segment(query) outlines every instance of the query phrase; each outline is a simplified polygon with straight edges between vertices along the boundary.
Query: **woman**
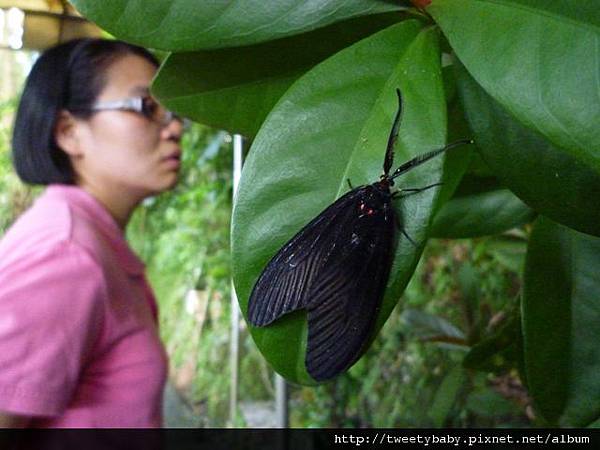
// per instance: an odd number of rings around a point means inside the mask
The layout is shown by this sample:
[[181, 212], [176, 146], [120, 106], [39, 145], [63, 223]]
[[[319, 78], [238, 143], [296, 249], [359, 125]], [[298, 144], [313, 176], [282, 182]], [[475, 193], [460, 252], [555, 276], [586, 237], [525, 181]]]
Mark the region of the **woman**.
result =
[[28, 78], [17, 113], [13, 138], [13, 160], [18, 175], [26, 183], [48, 185], [45, 191], [0, 240], [0, 426], [67, 427], [157, 427], [162, 425], [161, 404], [167, 369], [166, 356], [157, 331], [157, 312], [154, 297], [145, 279], [144, 266], [124, 240], [124, 230], [134, 209], [145, 198], [172, 188], [178, 179], [182, 122], [155, 102], [148, 92], [159, 63], [147, 50], [121, 42], [96, 39], [82, 39], [63, 44], [46, 51], [37, 61]]

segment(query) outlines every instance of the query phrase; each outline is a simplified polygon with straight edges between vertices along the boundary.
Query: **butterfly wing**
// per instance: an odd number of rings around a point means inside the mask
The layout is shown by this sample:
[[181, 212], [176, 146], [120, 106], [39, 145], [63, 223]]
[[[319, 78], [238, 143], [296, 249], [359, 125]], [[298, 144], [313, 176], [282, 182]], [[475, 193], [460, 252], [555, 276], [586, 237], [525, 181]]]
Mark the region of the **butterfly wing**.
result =
[[[371, 185], [354, 189], [327, 208], [307, 225], [274, 256], [258, 279], [250, 298], [248, 316], [251, 324], [264, 327], [287, 313], [300, 309], [306, 309], [308, 313], [308, 333], [307, 352], [305, 362], [308, 373], [315, 379], [320, 381], [332, 378], [350, 367], [361, 355], [376, 319], [389, 274], [394, 242], [394, 214], [390, 201], [373, 201]], [[368, 202], [372, 207], [364, 207]]]
[[348, 232], [337, 237], [336, 245], [330, 256], [329, 263], [320, 273], [320, 277], [312, 285], [308, 295], [310, 301], [306, 308], [308, 312], [308, 337], [305, 363], [308, 373], [317, 381], [331, 379], [349, 368], [364, 352], [377, 317], [391, 268], [394, 244], [394, 227], [393, 212], [390, 207], [389, 216], [380, 215], [366, 222], [358, 220], [348, 224]]
[[323, 211], [287, 242], [269, 262], [261, 274], [253, 289], [249, 300], [248, 315], [250, 323], [256, 326], [266, 326], [285, 314], [306, 307], [308, 299], [307, 294], [312, 284], [325, 264], [333, 242], [332, 237], [339, 226], [340, 220], [345, 222], [351, 211], [351, 205], [355, 203], [356, 197], [360, 195], [361, 188], [356, 188], [341, 197]]

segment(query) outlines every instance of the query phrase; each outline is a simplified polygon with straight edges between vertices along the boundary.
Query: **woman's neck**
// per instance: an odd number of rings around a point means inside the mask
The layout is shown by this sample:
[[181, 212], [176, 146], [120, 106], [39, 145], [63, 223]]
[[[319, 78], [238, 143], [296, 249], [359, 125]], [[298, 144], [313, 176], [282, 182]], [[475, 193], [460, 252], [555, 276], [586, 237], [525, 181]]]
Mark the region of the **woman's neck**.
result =
[[103, 188], [82, 181], [77, 183], [79, 187], [83, 189], [103, 205], [121, 229], [124, 231], [134, 210], [141, 201], [140, 196], [128, 195], [126, 191], [117, 187], [111, 188]]

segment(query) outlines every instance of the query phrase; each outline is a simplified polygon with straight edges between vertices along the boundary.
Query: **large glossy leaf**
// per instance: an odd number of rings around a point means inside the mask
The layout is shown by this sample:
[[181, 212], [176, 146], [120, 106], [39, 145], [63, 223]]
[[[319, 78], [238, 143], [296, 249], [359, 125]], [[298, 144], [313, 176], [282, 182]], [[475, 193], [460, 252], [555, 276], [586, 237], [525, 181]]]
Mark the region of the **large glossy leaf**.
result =
[[458, 70], [458, 87], [470, 125], [475, 134], [477, 146], [485, 161], [502, 183], [534, 210], [570, 227], [589, 234], [600, 235], [600, 209], [597, 202], [600, 197], [600, 171], [593, 170], [561, 147], [551, 144], [538, 133], [521, 124], [504, 108], [483, 90], [463, 68]]
[[395, 23], [402, 17], [397, 12], [356, 18], [307, 33], [251, 46], [214, 50], [171, 54], [162, 65], [152, 87], [153, 94], [170, 109], [184, 116], [208, 125], [253, 137], [271, 109], [289, 86], [301, 75], [320, 61], [351, 44]]
[[530, 392], [539, 411], [549, 422], [567, 426], [585, 426], [600, 418], [600, 348], [598, 344], [598, 331], [600, 327], [600, 248], [600, 239], [580, 233], [560, 225], [544, 217], [540, 217], [536, 221], [530, 240], [525, 266], [522, 309], [526, 371]]
[[[447, 139], [449, 143], [472, 138], [472, 134], [470, 130], [458, 98], [456, 94], [454, 68], [450, 65], [443, 68], [443, 72], [444, 88], [448, 105], [448, 124]], [[446, 155], [445, 172], [452, 175], [443, 179], [443, 184], [441, 188], [439, 198], [435, 208], [436, 213], [454, 194], [462, 178], [466, 172], [473, 157], [474, 153], [473, 145], [467, 145], [453, 148]]]
[[[469, 156], [470, 160], [468, 166], [461, 166], [466, 175], [457, 180], [461, 183], [457, 186], [448, 186], [448, 191], [442, 190], [442, 207], [436, 214], [430, 233], [430, 237], [443, 238], [465, 238], [496, 234], [530, 221], [535, 214], [506, 188], [497, 181], [479, 154], [471, 149]], [[453, 95], [449, 104], [448, 131], [448, 142], [473, 137], [461, 103], [457, 95]], [[446, 93], [456, 91], [456, 70], [451, 64], [443, 69]], [[446, 192], [453, 195], [444, 198]], [[454, 64], [461, 64], [457, 60]]]
[[509, 190], [501, 186], [494, 177], [479, 177], [467, 174], [462, 179], [454, 195], [440, 210], [436, 215], [431, 231], [431, 237], [450, 238], [465, 238], [496, 234], [530, 222], [536, 214]]
[[[355, 186], [376, 181], [381, 173], [386, 143], [397, 104], [395, 89], [400, 86], [404, 100], [404, 115], [396, 150], [396, 164], [424, 151], [443, 146], [446, 132], [445, 106], [436, 29], [422, 29], [419, 23], [411, 20], [395, 25], [349, 47], [321, 63], [297, 81], [280, 100], [257, 135], [244, 168], [232, 219], [232, 253], [234, 280], [242, 311], [246, 314], [248, 297], [255, 282], [268, 261], [284, 243], [327, 206], [348, 190], [346, 182], [348, 177]], [[273, 367], [289, 380], [304, 384], [315, 383], [305, 371], [304, 358], [306, 343], [305, 313], [289, 314], [265, 328], [249, 327], [255, 342]], [[415, 247], [405, 239], [400, 239], [382, 308], [375, 327], [379, 329], [389, 315], [415, 268], [422, 246]], [[436, 194], [436, 188], [408, 198], [397, 205], [407, 231], [416, 242], [423, 243]], [[442, 177], [443, 161], [440, 157], [399, 179], [399, 183], [420, 186], [435, 182]]]
[[162, 0], [71, 0], [77, 9], [86, 17], [118, 38], [147, 47], [172, 51], [188, 51], [250, 45], [312, 30], [340, 21], [354, 17], [401, 9], [400, 4], [376, 0], [331, 0], [311, 1], [281, 0], [270, 2], [259, 0], [233, 1]]
[[600, 9], [596, 0], [553, 0], [434, 0], [427, 9], [439, 24], [459, 58], [478, 83], [516, 119], [558, 147], [579, 165], [600, 172], [600, 105], [599, 90], [600, 44]]

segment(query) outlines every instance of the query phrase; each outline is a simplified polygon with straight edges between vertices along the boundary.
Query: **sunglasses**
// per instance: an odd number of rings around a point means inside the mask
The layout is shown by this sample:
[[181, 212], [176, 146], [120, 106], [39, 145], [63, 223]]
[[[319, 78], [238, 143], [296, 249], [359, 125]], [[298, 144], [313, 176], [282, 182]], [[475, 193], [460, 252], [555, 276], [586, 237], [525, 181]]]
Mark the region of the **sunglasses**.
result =
[[160, 125], [165, 126], [174, 120], [183, 121], [179, 116], [161, 106], [156, 100], [149, 96], [140, 96], [111, 101], [104, 101], [97, 102], [91, 107], [91, 111], [110, 111], [115, 110], [135, 112]]

